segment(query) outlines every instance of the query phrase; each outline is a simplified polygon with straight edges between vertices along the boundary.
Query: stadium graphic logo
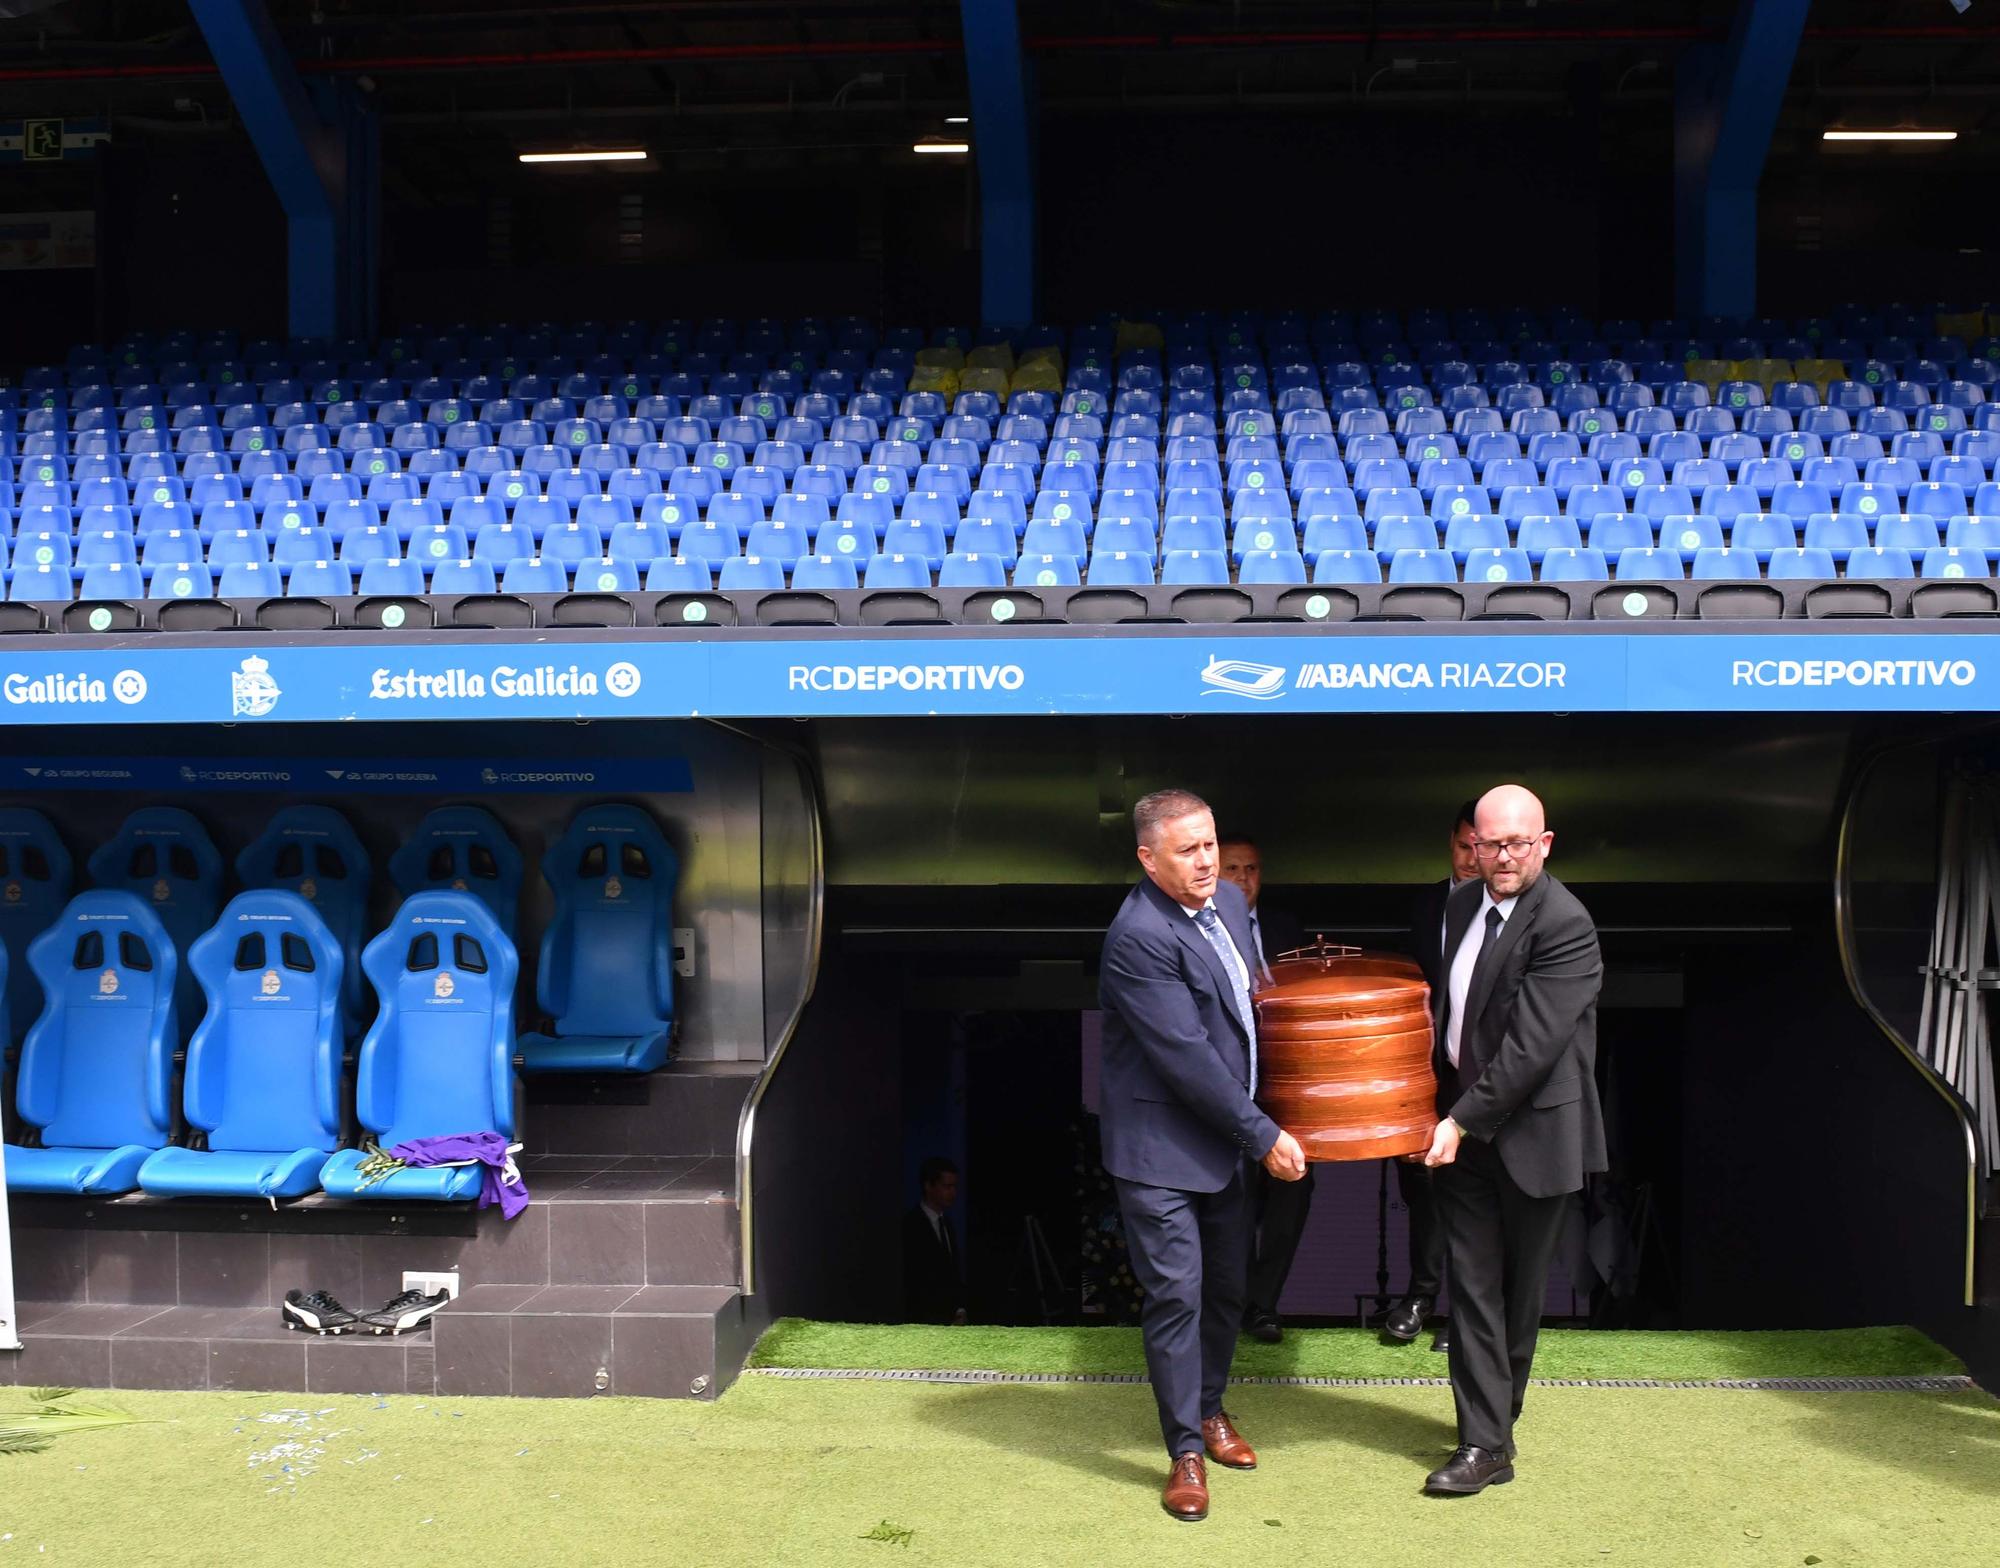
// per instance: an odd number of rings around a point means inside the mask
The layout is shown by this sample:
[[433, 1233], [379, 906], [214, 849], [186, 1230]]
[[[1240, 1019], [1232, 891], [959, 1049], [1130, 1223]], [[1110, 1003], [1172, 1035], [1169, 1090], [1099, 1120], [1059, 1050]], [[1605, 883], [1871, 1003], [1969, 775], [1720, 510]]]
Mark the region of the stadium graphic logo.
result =
[[282, 983], [281, 978], [276, 970], [267, 970], [260, 979], [261, 994], [267, 997], [275, 997], [280, 994]]
[[1284, 694], [1286, 673], [1283, 667], [1241, 660], [1219, 660], [1211, 654], [1201, 673], [1205, 696], [1223, 694], [1239, 696], [1261, 701], [1272, 700]]
[[232, 714], [239, 716], [261, 717], [272, 711], [282, 693], [269, 671], [268, 661], [259, 656], [252, 655], [242, 661], [240, 670], [231, 673], [232, 693]]

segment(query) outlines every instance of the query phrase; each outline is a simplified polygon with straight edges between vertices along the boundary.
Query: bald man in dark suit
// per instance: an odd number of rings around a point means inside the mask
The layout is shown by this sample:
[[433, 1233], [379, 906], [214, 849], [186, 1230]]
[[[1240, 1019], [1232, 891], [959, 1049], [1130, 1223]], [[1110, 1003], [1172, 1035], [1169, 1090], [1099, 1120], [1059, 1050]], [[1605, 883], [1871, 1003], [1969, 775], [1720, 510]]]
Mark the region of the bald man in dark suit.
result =
[[1524, 1405], [1551, 1263], [1566, 1212], [1589, 1174], [1607, 1166], [1603, 1119], [1595, 1079], [1596, 1011], [1603, 970], [1595, 923], [1574, 894], [1543, 868], [1554, 842], [1539, 799], [1522, 787], [1504, 784], [1480, 798], [1474, 815], [1481, 881], [1455, 890], [1446, 907], [1444, 988], [1433, 999], [1440, 1117], [1426, 1162], [1435, 1172], [1454, 1303], [1450, 1366], [1460, 1445], [1446, 1464], [1426, 1477], [1426, 1492], [1466, 1495], [1514, 1479], [1514, 1425]]

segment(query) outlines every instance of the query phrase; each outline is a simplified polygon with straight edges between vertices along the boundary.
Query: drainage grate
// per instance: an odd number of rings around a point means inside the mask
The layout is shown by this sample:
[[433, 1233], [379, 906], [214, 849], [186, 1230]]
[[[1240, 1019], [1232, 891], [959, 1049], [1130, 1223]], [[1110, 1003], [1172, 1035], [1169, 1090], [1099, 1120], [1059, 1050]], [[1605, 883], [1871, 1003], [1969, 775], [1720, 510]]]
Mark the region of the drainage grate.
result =
[[[1530, 1379], [1536, 1387], [1715, 1390], [1797, 1392], [1964, 1392], [1977, 1387], [1968, 1376], [1911, 1376], [1684, 1380], [1632, 1379]], [[1032, 1373], [991, 1371], [859, 1370], [809, 1368], [749, 1368], [750, 1375], [781, 1379], [860, 1380], [945, 1384], [1144, 1384], [1148, 1379], [1141, 1373]], [[1236, 1385], [1327, 1387], [1449, 1387], [1448, 1377], [1354, 1378], [1303, 1376], [1244, 1376], [1230, 1379]]]

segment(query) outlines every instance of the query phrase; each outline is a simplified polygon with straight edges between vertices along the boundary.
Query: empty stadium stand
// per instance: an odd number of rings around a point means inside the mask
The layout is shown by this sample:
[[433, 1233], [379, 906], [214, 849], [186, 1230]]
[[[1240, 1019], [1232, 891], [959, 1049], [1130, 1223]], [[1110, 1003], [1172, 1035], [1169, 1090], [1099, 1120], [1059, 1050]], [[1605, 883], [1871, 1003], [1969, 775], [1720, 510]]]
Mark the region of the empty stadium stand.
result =
[[1896, 310], [1790, 322], [1591, 321], [1566, 311], [1188, 315], [1035, 329], [1005, 342], [959, 327], [879, 330], [858, 319], [419, 329], [383, 343], [241, 342], [227, 334], [139, 336], [31, 370], [0, 396], [0, 512], [8, 630], [449, 625], [763, 623], [992, 618], [992, 594], [1028, 594], [1026, 617], [1131, 618], [1132, 608], [1189, 619], [1403, 613], [1595, 614], [1593, 583], [1644, 582], [1666, 614], [1954, 613], [1991, 607], [2000, 545], [2000, 417], [1987, 399], [2000, 373], [2000, 340], [1938, 310]]

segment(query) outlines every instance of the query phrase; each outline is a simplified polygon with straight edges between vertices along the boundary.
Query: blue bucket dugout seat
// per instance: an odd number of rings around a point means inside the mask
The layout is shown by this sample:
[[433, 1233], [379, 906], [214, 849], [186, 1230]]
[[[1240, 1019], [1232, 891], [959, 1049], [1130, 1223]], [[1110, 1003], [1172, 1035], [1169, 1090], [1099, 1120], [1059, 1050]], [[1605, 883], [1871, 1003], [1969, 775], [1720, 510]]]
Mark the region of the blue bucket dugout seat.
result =
[[504, 827], [490, 812], [475, 806], [446, 806], [429, 812], [388, 863], [397, 890], [406, 896], [430, 888], [473, 893], [486, 904], [510, 939], [515, 931], [519, 897], [525, 861]]
[[342, 1096], [340, 996], [346, 960], [340, 944], [310, 904], [291, 891], [261, 890], [242, 893], [227, 905], [217, 925], [195, 942], [188, 957], [208, 1004], [189, 1046], [182, 1095], [188, 1127], [205, 1136], [206, 1148], [164, 1147], [148, 1157], [138, 1172], [138, 1184], [152, 1195], [295, 1198], [318, 1189], [321, 1169], [339, 1140]]
[[271, 888], [294, 892], [312, 905], [340, 945], [345, 959], [341, 996], [345, 1033], [357, 1032], [365, 1003], [359, 964], [371, 881], [371, 867], [366, 850], [345, 817], [330, 807], [307, 805], [282, 809], [271, 818], [262, 835], [237, 855], [236, 870], [245, 889]]
[[18, 1192], [112, 1195], [132, 1191], [145, 1158], [167, 1143], [171, 1128], [171, 1060], [178, 1041], [174, 995], [178, 967], [174, 945], [163, 923], [137, 895], [119, 890], [91, 890], [77, 896], [30, 946], [29, 960], [48, 1000], [22, 1045], [16, 1105], [21, 1122], [38, 1131], [38, 1147], [7, 1147], [7, 1187]]
[[[367, 945], [361, 962], [381, 1004], [360, 1050], [355, 1110], [370, 1139], [384, 1149], [415, 1138], [493, 1131], [512, 1139], [514, 1131], [513, 996], [519, 966], [514, 947], [485, 905], [470, 893], [426, 890], [407, 899], [388, 926]], [[320, 1175], [330, 1197], [399, 1201], [454, 1201], [475, 1198], [483, 1185], [478, 1166], [407, 1168], [365, 1185], [359, 1170], [365, 1152], [349, 1148], [334, 1153]]]
[[73, 870], [70, 856], [55, 828], [37, 811], [19, 808], [0, 809], [0, 947], [5, 957], [5, 982], [0, 991], [0, 1055], [11, 1061], [18, 1041], [39, 1014], [43, 1001], [40, 983], [26, 957], [30, 942], [53, 922], [70, 895]]
[[541, 944], [537, 982], [537, 1003], [552, 1022], [552, 1033], [523, 1035], [520, 1049], [528, 1072], [651, 1072], [669, 1059], [673, 1016], [673, 904], [678, 878], [678, 858], [649, 814], [629, 805], [601, 805], [583, 809], [543, 858], [543, 873], [555, 895], [555, 913]]
[[[178, 956], [216, 922], [222, 901], [223, 860], [199, 820], [186, 811], [171, 807], [149, 807], [132, 812], [116, 834], [90, 856], [88, 867], [92, 881], [99, 887], [126, 890], [143, 900], [163, 924]], [[201, 996], [191, 971], [179, 965], [176, 1001], [180, 1022], [189, 1028], [200, 1015]]]

